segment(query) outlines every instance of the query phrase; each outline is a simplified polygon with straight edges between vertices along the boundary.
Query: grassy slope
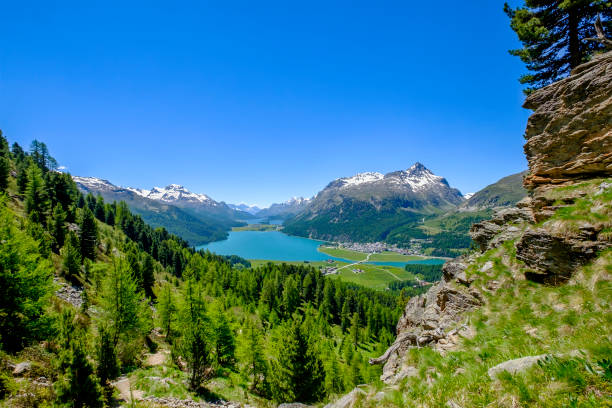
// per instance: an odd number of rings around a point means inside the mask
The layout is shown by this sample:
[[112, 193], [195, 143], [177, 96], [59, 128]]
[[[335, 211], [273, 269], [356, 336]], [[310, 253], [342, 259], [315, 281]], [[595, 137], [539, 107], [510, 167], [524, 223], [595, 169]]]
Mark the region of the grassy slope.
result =
[[[542, 285], [525, 280], [523, 266], [515, 257], [514, 242], [508, 241], [501, 247], [487, 252], [468, 268], [467, 274], [476, 278], [474, 284], [486, 297], [485, 306], [468, 316], [470, 325], [475, 332], [473, 337], [463, 339], [459, 349], [443, 355], [427, 347], [411, 349], [408, 355], [408, 362], [419, 370], [418, 376], [406, 380], [398, 389], [387, 392], [384, 401], [364, 402], [364, 406], [425, 407], [444, 407], [451, 401], [461, 407], [596, 407], [611, 406], [612, 384], [612, 313], [612, 248], [603, 252], [590, 264], [580, 269], [568, 283], [558, 287]], [[595, 187], [600, 184], [600, 180], [571, 188], [585, 190], [590, 195], [561, 210], [543, 226], [558, 228], [560, 224], [570, 229], [577, 223], [586, 220], [602, 222], [609, 226], [611, 222], [612, 191], [597, 195]], [[517, 375], [504, 374], [494, 381], [486, 373], [489, 368], [507, 360], [538, 354], [550, 354], [552, 358]], [[501, 282], [501, 287], [495, 292], [485, 289], [491, 281]], [[485, 273], [479, 271], [487, 260], [495, 264], [493, 269]], [[379, 383], [371, 393], [383, 387]]]

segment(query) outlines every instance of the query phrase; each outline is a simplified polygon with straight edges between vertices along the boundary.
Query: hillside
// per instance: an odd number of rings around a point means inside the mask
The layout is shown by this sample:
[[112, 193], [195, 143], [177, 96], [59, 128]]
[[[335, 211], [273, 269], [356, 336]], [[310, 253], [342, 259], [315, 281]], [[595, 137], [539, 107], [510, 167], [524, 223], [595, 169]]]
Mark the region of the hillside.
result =
[[473, 195], [459, 207], [467, 209], [472, 209], [477, 210], [485, 208], [493, 208], [498, 207], [513, 206], [527, 196], [527, 192], [523, 185], [523, 179], [527, 172], [521, 172], [503, 178], [479, 191]]
[[424, 294], [409, 300], [398, 323], [396, 340], [388, 350], [370, 363], [383, 365], [382, 383], [357, 388], [328, 407], [433, 406], [462, 407], [500, 406], [558, 407], [562, 406], [593, 407], [609, 406], [612, 389], [612, 353], [610, 307], [612, 295], [612, 170], [609, 164], [612, 145], [612, 52], [607, 52], [573, 70], [571, 76], [530, 94], [524, 106], [534, 111], [527, 124], [525, 151], [530, 165], [524, 184], [529, 190], [529, 198], [520, 202], [518, 207], [500, 210], [492, 219], [475, 224], [470, 232], [479, 249], [443, 265], [443, 279]]
[[131, 210], [142, 217], [144, 221], [155, 227], [162, 227], [188, 241], [193, 245], [200, 245], [227, 238], [227, 232], [234, 226], [244, 225], [237, 219], [241, 218], [242, 213], [231, 209], [224, 204], [215, 201], [205, 195], [193, 193], [178, 185], [171, 185], [165, 188], [155, 188], [148, 190], [117, 186], [106, 180], [92, 177], [81, 177], [73, 176], [79, 189], [85, 193], [90, 193], [95, 196], [100, 195], [108, 202], [123, 201], [127, 203]]
[[307, 265], [267, 264], [252, 268], [248, 261], [235, 257], [223, 257], [195, 249], [184, 240], [162, 228], [152, 228], [124, 202], [106, 202], [102, 196], [81, 193], [71, 175], [54, 170], [57, 165], [45, 144], [35, 140], [29, 153], [15, 143], [11, 150], [0, 132], [0, 396], [0, 407], [91, 407], [122, 406], [154, 408], [275, 406], [282, 402], [299, 400], [317, 403], [380, 375], [381, 370], [366, 363], [390, 344], [394, 324], [400, 312], [398, 293], [377, 291], [323, 277], [321, 271]]

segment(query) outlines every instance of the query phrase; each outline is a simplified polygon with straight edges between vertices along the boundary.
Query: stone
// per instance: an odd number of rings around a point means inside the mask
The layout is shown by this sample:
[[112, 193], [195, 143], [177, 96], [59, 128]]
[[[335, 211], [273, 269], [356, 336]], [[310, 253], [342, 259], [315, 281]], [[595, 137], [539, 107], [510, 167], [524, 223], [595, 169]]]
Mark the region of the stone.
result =
[[524, 149], [529, 165], [529, 172], [523, 181], [526, 187], [533, 190], [545, 186], [598, 177], [609, 177], [612, 173], [612, 85], [612, 51], [596, 56], [590, 61], [576, 68], [570, 76], [538, 90], [529, 95], [523, 106], [534, 111], [528, 121], [525, 134], [526, 142]]
[[338, 400], [332, 403], [326, 405], [325, 408], [351, 408], [356, 407], [359, 400], [367, 394], [359, 388], [354, 388], [351, 392], [345, 395]]
[[295, 403], [283, 403], [279, 405], [278, 404], [278, 408], [308, 408], [312, 407], [311, 405], [307, 405], [302, 403], [293, 402]]
[[33, 365], [29, 362], [23, 362], [16, 364], [12, 372], [13, 376], [22, 376], [31, 370], [32, 366]]
[[536, 364], [540, 361], [544, 359], [550, 355], [544, 354], [540, 355], [534, 356], [529, 356], [511, 360], [506, 361], [497, 365], [493, 367], [488, 370], [488, 374], [491, 379], [495, 379], [501, 373], [505, 371], [513, 375], [524, 371]]

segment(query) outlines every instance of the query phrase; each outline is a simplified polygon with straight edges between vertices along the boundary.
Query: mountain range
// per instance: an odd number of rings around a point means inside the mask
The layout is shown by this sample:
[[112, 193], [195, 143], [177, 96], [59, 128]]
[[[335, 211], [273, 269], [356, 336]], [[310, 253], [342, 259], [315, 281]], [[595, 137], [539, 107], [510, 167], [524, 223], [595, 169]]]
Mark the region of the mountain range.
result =
[[367, 172], [334, 180], [312, 198], [294, 197], [282, 203], [276, 203], [265, 209], [246, 204], [228, 204], [213, 199], [207, 195], [192, 192], [178, 184], [148, 189], [117, 186], [106, 180], [92, 177], [73, 177], [79, 188], [86, 193], [99, 194], [107, 201], [124, 201], [147, 222], [154, 226], [161, 226], [196, 245], [227, 238], [227, 230], [244, 224], [246, 220], [255, 219], [265, 222], [275, 219], [284, 221], [284, 231], [293, 235], [335, 241], [351, 241], [362, 242], [385, 241], [392, 244], [404, 245], [412, 239], [421, 239], [440, 255], [454, 255], [452, 251], [469, 246], [470, 241], [467, 234], [470, 224], [490, 216], [492, 208], [512, 205], [527, 195], [522, 185], [523, 173], [508, 176], [476, 193], [463, 195], [458, 189], [451, 187], [444, 177], [436, 175], [422, 164], [417, 162], [407, 169], [387, 173]]

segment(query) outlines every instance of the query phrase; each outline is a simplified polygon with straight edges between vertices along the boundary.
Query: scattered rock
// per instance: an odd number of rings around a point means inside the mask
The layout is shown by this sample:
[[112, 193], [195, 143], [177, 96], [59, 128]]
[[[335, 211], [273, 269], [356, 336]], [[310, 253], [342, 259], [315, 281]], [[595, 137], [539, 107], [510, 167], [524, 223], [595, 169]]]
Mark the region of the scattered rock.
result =
[[59, 278], [55, 277], [53, 282], [61, 287], [54, 293], [57, 297], [69, 303], [75, 307], [80, 309], [84, 302], [82, 297], [83, 289], [84, 288], [73, 285], [69, 285], [61, 281]]
[[22, 376], [31, 370], [32, 366], [33, 365], [29, 362], [23, 362], [16, 364], [12, 372], [13, 376]]
[[543, 355], [529, 356], [507, 361], [499, 364], [493, 367], [488, 370], [488, 374], [491, 379], [495, 379], [499, 374], [505, 371], [513, 375], [524, 371], [534, 365], [539, 361], [544, 360], [548, 355], [544, 353]]
[[335, 402], [326, 405], [325, 408], [351, 408], [355, 407], [360, 398], [364, 397], [366, 394], [364, 391], [358, 388], [354, 388], [351, 392], [347, 394]]
[[301, 403], [285, 403], [278, 405], [278, 408], [309, 408], [312, 406]]

